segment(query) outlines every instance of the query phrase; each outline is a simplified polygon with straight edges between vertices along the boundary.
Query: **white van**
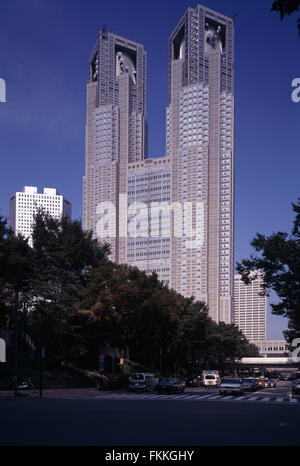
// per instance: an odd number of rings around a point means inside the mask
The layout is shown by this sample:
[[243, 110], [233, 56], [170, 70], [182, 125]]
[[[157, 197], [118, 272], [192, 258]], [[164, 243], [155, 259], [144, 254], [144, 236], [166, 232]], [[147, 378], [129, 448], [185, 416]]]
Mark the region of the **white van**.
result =
[[137, 373], [132, 373], [129, 378], [129, 385], [128, 390], [131, 391], [147, 391], [154, 390], [158, 380], [153, 373], [149, 373], [135, 372]]
[[211, 373], [208, 373], [203, 375], [203, 385], [206, 386], [217, 386], [220, 384], [221, 380], [219, 375]]

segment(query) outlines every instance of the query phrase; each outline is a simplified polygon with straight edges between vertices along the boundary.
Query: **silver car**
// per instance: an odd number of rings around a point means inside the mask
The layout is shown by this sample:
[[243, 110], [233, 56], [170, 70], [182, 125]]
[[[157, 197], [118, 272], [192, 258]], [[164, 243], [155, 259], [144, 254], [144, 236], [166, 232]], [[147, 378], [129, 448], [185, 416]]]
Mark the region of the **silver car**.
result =
[[231, 394], [242, 395], [244, 392], [244, 387], [241, 379], [237, 378], [227, 378], [229, 379], [224, 379], [220, 385], [219, 386], [219, 393], [220, 395]]
[[272, 386], [271, 381], [269, 379], [265, 378], [264, 381], [264, 387], [267, 388], [271, 388]]

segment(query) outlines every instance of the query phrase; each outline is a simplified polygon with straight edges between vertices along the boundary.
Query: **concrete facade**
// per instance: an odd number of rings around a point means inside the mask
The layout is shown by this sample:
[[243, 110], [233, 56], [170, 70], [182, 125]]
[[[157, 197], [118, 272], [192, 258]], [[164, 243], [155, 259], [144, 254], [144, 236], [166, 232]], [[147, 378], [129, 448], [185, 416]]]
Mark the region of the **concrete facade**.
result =
[[252, 276], [257, 275], [257, 276], [248, 286], [241, 280], [241, 276], [237, 273], [234, 277], [234, 307], [235, 323], [248, 339], [255, 344], [261, 341], [266, 341], [267, 335], [267, 296], [261, 296], [260, 294], [262, 291], [261, 285], [263, 284], [262, 274], [258, 271], [250, 273]]
[[16, 192], [10, 199], [10, 226], [16, 235], [21, 233], [25, 238], [29, 238], [29, 243], [32, 247], [32, 227], [35, 215], [39, 209], [42, 209], [53, 217], [58, 219], [64, 216], [71, 218], [71, 211], [72, 207], [70, 202], [65, 199], [56, 189], [50, 188], [44, 188], [42, 193], [38, 193], [37, 187], [25, 186], [21, 192]]
[[193, 296], [208, 303], [210, 316], [216, 321], [233, 322], [233, 300], [234, 148], [234, 49], [234, 27], [232, 19], [199, 5], [194, 9], [188, 8], [171, 35], [169, 41], [169, 102], [166, 111], [166, 155], [158, 158], [148, 158], [146, 110], [146, 54], [142, 45], [120, 37], [111, 32], [101, 31], [89, 62], [89, 77], [87, 87], [87, 110], [85, 175], [83, 179], [83, 228], [94, 232], [95, 238], [111, 243], [111, 258], [114, 262], [135, 265], [149, 273], [155, 271], [160, 279], [185, 296]]

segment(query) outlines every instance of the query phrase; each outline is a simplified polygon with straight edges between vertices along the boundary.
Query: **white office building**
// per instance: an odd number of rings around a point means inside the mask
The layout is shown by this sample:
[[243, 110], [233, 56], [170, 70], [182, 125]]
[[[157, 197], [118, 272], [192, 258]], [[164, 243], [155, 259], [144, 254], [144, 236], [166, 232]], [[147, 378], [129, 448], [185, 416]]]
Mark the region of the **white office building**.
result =
[[37, 187], [29, 186], [25, 186], [21, 192], [16, 192], [10, 199], [10, 226], [13, 230], [15, 234], [22, 234], [25, 238], [29, 238], [29, 243], [32, 247], [32, 232], [34, 217], [38, 210], [42, 209], [53, 217], [58, 219], [64, 216], [71, 218], [71, 203], [64, 198], [56, 189], [50, 188], [44, 188], [42, 193], [38, 193]]
[[247, 338], [247, 339], [256, 344], [257, 342], [266, 341], [267, 313], [267, 296], [261, 296], [262, 289], [261, 286], [263, 282], [262, 274], [258, 271], [251, 272], [252, 276], [256, 275], [257, 277], [247, 286], [241, 279], [241, 275], [234, 275], [234, 307], [235, 323]]

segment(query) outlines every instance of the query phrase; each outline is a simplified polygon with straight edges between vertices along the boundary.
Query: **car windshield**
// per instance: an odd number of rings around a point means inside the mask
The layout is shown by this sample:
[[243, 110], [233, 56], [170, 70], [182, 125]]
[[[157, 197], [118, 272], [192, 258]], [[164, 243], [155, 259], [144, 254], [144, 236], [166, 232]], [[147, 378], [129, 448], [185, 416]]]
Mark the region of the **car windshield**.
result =
[[240, 383], [240, 379], [230, 378], [226, 379], [225, 380], [224, 378], [223, 383]]
[[164, 378], [166, 379], [162, 379], [160, 383], [163, 384], [171, 384], [175, 382], [175, 379], [173, 378]]
[[140, 373], [133, 373], [135, 374], [131, 374], [130, 378], [132, 379], [130, 380], [137, 381], [141, 381], [145, 380], [145, 378], [144, 374]]
[[206, 375], [205, 378], [207, 380], [215, 380], [216, 376], [214, 375]]
[[169, 384], [173, 384], [176, 383], [176, 379], [174, 378], [168, 378], [167, 381]]
[[252, 380], [248, 379], [242, 379], [242, 382], [245, 383], [251, 384], [254, 382]]

